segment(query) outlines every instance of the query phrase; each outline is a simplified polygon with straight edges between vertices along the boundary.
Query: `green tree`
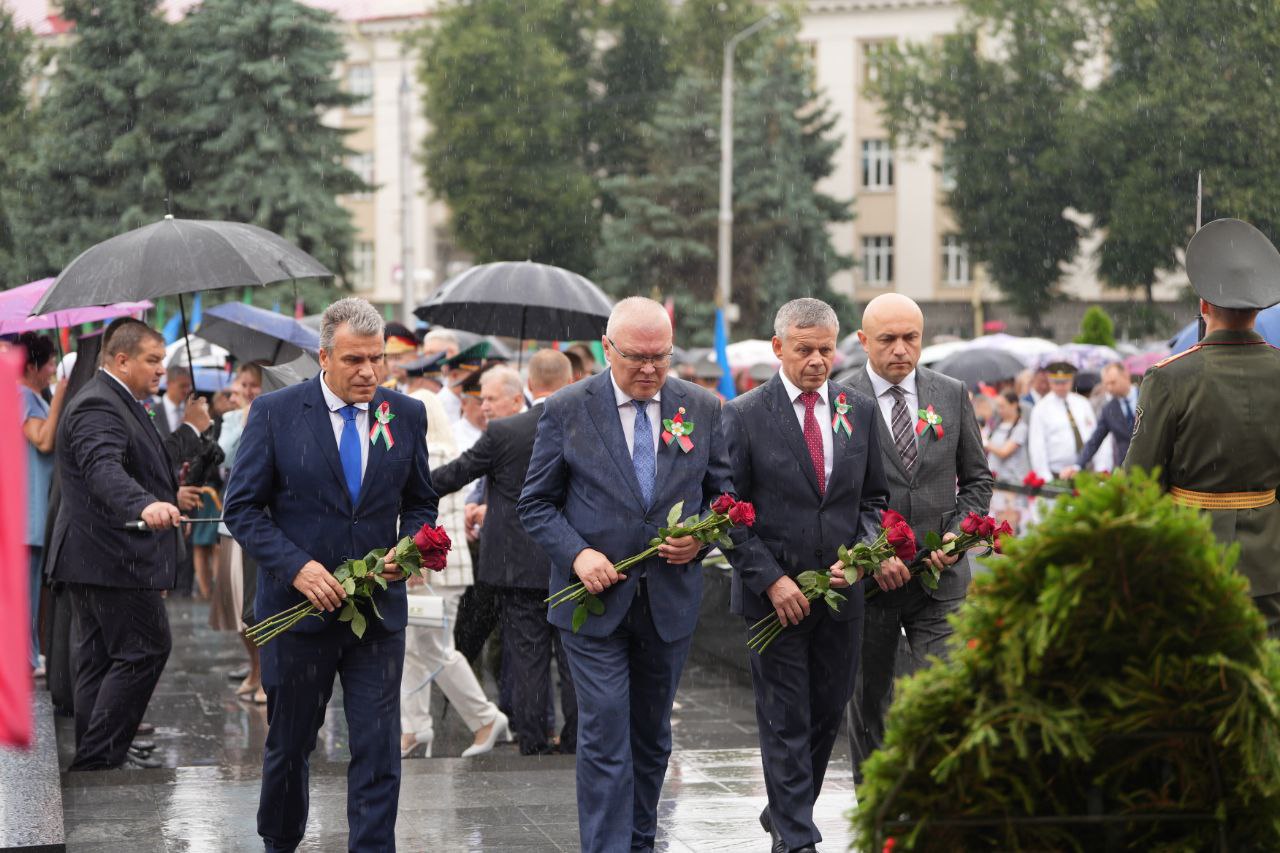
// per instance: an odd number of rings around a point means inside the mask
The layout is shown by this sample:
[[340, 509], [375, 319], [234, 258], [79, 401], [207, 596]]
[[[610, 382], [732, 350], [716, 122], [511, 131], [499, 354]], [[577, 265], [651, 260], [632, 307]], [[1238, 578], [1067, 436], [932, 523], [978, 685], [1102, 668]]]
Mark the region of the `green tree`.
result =
[[[719, 81], [723, 66], [723, 49], [726, 42], [732, 37], [764, 17], [768, 11], [756, 0], [686, 0], [680, 6], [674, 21], [673, 39], [681, 70], [696, 69]], [[736, 54], [740, 74], [744, 63], [766, 44], [764, 38], [752, 38], [739, 44]]]
[[575, 7], [571, 16], [557, 0], [528, 0], [516, 4], [500, 0], [469, 0], [442, 10], [438, 27], [425, 30], [416, 41], [422, 60], [419, 76], [426, 93], [425, 111], [432, 128], [424, 146], [427, 176], [435, 192], [451, 206], [453, 236], [480, 261], [529, 259], [589, 272], [599, 230], [595, 182], [582, 161], [586, 82], [583, 55], [577, 48], [566, 52], [565, 19], [580, 20]]
[[667, 0], [617, 0], [602, 9], [602, 23], [605, 31], [613, 36], [613, 45], [601, 55], [599, 74], [601, 93], [592, 116], [598, 151], [593, 161], [605, 175], [615, 175], [643, 169], [646, 156], [640, 128], [650, 121], [660, 100], [669, 94], [675, 78], [674, 59], [671, 41], [672, 23]]
[[936, 44], [918, 44], [885, 52], [879, 77], [870, 90], [881, 99], [887, 128], [901, 144], [942, 146], [944, 168], [955, 184], [946, 196], [961, 238], [1015, 308], [1036, 327], [1054, 297], [1063, 266], [1077, 251], [1081, 229], [1065, 213], [1076, 201], [1075, 151], [1067, 128], [1079, 119], [1083, 89], [1079, 81], [1088, 35], [1085, 21], [1056, 0], [967, 0], [967, 14], [957, 31]]
[[[320, 118], [325, 111], [355, 103], [359, 99], [342, 91], [333, 71], [345, 54], [331, 14], [291, 0], [206, 0], [174, 29], [178, 55], [184, 57], [183, 75], [191, 84], [182, 90], [182, 105], [165, 131], [174, 142], [167, 165], [169, 185], [175, 190], [175, 215], [249, 222], [281, 235], [345, 278], [355, 233], [348, 212], [337, 203], [337, 196], [366, 189], [360, 178], [345, 166], [345, 132], [325, 125]], [[301, 293], [313, 309], [332, 298], [325, 287], [306, 282]]]
[[60, 54], [52, 88], [37, 113], [38, 137], [32, 146], [33, 156], [18, 166], [17, 194], [8, 212], [14, 232], [13, 278], [19, 282], [55, 273], [82, 250], [117, 233], [156, 221], [164, 214], [166, 144], [155, 132], [171, 115], [173, 81], [168, 72], [175, 67], [167, 27], [158, 12], [155, 0], [64, 0], [61, 14], [75, 25], [75, 37]]
[[0, 289], [22, 283], [26, 279], [12, 279], [7, 274], [12, 268], [12, 256], [15, 245], [13, 230], [9, 220], [9, 209], [20, 202], [16, 186], [19, 162], [26, 155], [32, 124], [29, 113], [26, 89], [32, 78], [33, 40], [30, 31], [16, 26], [12, 12], [0, 7], [0, 150], [6, 153], [0, 160]]
[[[827, 284], [831, 276], [851, 262], [833, 249], [826, 226], [851, 219], [849, 206], [815, 190], [815, 184], [830, 174], [838, 141], [830, 136], [833, 121], [827, 104], [814, 89], [812, 73], [792, 27], [765, 40], [765, 47], [745, 63], [735, 111], [734, 298], [743, 311], [739, 327], [744, 335], [768, 336], [773, 315], [781, 303], [798, 296], [814, 296], [839, 303]], [[616, 295], [667, 295], [675, 297], [678, 337], [683, 343], [711, 344], [716, 270], [719, 98], [719, 82], [695, 66], [677, 80], [672, 96], [659, 107], [652, 124], [644, 129], [649, 157], [641, 173], [609, 179], [604, 187], [618, 199], [619, 213], [604, 222], [598, 261], [599, 282]]]
[[1114, 324], [1111, 318], [1099, 305], [1089, 306], [1082, 317], [1080, 334], [1075, 338], [1075, 343], [1091, 344], [1111, 347], [1115, 347]]
[[1280, 199], [1273, 189], [1280, 180], [1280, 93], [1274, 83], [1280, 72], [1280, 3], [1227, 0], [1199, 3], [1182, 0], [1155, 0], [1139, 3], [1122, 0], [1091, 0], [1095, 16], [1106, 25], [1108, 73], [1093, 93], [1076, 129], [1080, 140], [1082, 205], [1105, 236], [1098, 255], [1100, 275], [1112, 285], [1143, 288], [1150, 302], [1158, 271], [1178, 268], [1178, 254], [1194, 232], [1196, 173], [1204, 170], [1205, 221], [1226, 215], [1246, 219], [1273, 237], [1280, 236]]

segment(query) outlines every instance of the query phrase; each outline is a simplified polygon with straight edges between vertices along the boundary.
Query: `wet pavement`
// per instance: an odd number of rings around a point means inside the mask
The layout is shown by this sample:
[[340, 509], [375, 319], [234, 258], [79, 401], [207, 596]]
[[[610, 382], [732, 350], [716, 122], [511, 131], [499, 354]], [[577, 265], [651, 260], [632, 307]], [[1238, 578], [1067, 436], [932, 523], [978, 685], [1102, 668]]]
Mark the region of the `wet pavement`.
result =
[[[174, 650], [147, 713], [164, 769], [61, 774], [67, 849], [73, 853], [131, 853], [262, 850], [255, 827], [266, 708], [237, 700], [227, 673], [242, 664], [243, 651], [235, 635], [208, 630], [206, 606], [179, 599], [169, 603]], [[505, 745], [476, 758], [440, 757], [405, 761], [396, 836], [401, 851], [570, 851], [578, 849], [573, 756], [521, 757], [513, 745]], [[755, 820], [766, 801], [756, 737], [752, 692], [741, 671], [696, 657], [685, 670], [673, 718], [673, 754], [659, 812], [659, 851], [768, 851], [770, 842]], [[346, 731], [340, 686], [336, 686], [312, 761], [310, 822], [301, 851], [345, 850]], [[816, 816], [827, 852], [846, 849], [850, 839], [843, 813], [854, 804], [845, 737], [840, 737]], [[470, 733], [434, 690], [435, 756], [457, 756], [472, 741]], [[73, 721], [57, 719], [58, 745], [63, 768], [73, 752]], [[494, 696], [497, 688], [489, 679], [485, 689]]]

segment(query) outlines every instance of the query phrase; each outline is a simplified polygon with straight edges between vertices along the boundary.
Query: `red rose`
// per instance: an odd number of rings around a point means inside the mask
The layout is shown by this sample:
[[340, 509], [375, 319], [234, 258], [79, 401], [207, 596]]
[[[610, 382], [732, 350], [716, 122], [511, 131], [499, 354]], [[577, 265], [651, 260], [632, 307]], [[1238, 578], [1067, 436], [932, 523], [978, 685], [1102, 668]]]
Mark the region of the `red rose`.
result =
[[748, 502], [736, 502], [729, 510], [727, 514], [730, 521], [733, 525], [749, 527], [753, 526], [755, 519], [755, 515], [754, 506]]
[[737, 502], [733, 497], [726, 493], [724, 493], [715, 500], [711, 505], [711, 511], [717, 514], [728, 515]]
[[991, 536], [995, 533], [997, 526], [995, 519], [989, 516], [980, 518], [978, 533], [980, 537], [986, 538]]
[[1029, 471], [1023, 481], [1023, 485], [1033, 488], [1039, 488], [1045, 485], [1046, 481], [1042, 478], [1034, 471]]
[[1002, 541], [1005, 534], [998, 532], [994, 536], [992, 545], [993, 551], [997, 554], [1002, 554]]
[[1003, 521], [995, 532], [999, 535], [1008, 535], [1013, 533], [1013, 530], [1008, 521]]
[[971, 511], [961, 523], [960, 528], [964, 534], [975, 534], [979, 532], [982, 521], [981, 517], [975, 512]]
[[906, 523], [906, 519], [900, 514], [892, 510], [886, 510], [882, 515], [881, 523], [883, 528], [887, 529], [896, 525]]
[[441, 526], [433, 528], [427, 523], [414, 535], [414, 543], [418, 548], [421, 555], [423, 568], [435, 571], [444, 570], [447, 560], [447, 555], [451, 548], [451, 541], [445, 529]]
[[886, 541], [895, 550], [895, 555], [905, 563], [910, 561], [915, 557], [917, 549], [914, 534], [910, 526], [904, 520], [886, 529]]

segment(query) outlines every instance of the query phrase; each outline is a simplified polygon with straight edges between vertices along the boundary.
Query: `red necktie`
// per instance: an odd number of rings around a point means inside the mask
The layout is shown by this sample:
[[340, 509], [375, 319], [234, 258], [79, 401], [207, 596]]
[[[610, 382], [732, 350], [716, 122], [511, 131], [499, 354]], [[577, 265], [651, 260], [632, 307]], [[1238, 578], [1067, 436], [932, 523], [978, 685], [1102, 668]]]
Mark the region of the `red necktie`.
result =
[[822, 436], [819, 424], [815, 415], [815, 406], [819, 399], [817, 392], [812, 391], [800, 393], [798, 399], [805, 407], [803, 433], [812, 461], [820, 495], [825, 495], [825, 461]]

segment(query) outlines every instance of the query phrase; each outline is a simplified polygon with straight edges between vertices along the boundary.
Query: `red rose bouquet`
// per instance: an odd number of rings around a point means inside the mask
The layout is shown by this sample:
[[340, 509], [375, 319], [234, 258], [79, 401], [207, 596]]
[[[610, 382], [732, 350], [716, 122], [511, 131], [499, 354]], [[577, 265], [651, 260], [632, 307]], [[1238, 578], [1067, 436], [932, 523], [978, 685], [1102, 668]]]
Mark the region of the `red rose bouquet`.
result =
[[[660, 528], [646, 550], [615, 563], [613, 568], [621, 573], [656, 555], [659, 547], [669, 537], [677, 538], [691, 536], [706, 544], [716, 543], [723, 551], [734, 547], [727, 533], [735, 526], [751, 527], [756, 519], [752, 503], [739, 501], [727, 494], [722, 494], [711, 505], [709, 514], [704, 518], [693, 515], [679, 522], [683, 507], [683, 501], [672, 507], [667, 516], [667, 526]], [[577, 633], [590, 616], [605, 613], [605, 605], [598, 597], [588, 592], [581, 580], [560, 590], [544, 600], [554, 608], [571, 601], [576, 604], [572, 618], [572, 631]]]
[[[364, 601], [378, 619], [382, 619], [374, 599], [374, 592], [388, 589], [388, 581], [380, 575], [384, 568], [384, 558], [391, 549], [394, 553], [393, 563], [407, 576], [420, 576], [423, 568], [438, 571], [444, 569], [451, 543], [443, 527], [424, 525], [414, 536], [402, 538], [393, 549], [381, 548], [372, 550], [361, 559], [347, 559], [334, 570], [334, 577], [343, 587], [348, 596], [339, 614], [339, 621], [348, 623], [356, 637], [362, 637], [367, 627], [367, 618], [358, 605]], [[310, 616], [320, 616], [323, 611], [305, 600], [297, 605], [262, 621], [247, 630], [245, 635], [258, 646], [262, 646]]]
[[[846, 570], [856, 569], [845, 574], [854, 577], [875, 574], [883, 561], [896, 556], [909, 563], [916, 555], [916, 544], [913, 531], [902, 515], [888, 509], [881, 516], [882, 529], [872, 543], [857, 542], [852, 547], [841, 545], [837, 553]], [[833, 610], [838, 611], [846, 596], [831, 588], [831, 571], [810, 571], [797, 575], [796, 581], [805, 597], [811, 602], [820, 598]], [[775, 611], [751, 627], [752, 634], [748, 641], [748, 648], [762, 654], [769, 645], [785, 629]]]
[[[931, 552], [940, 550], [945, 554], [959, 554], [980, 547], [1000, 554], [1002, 537], [1010, 535], [1014, 532], [1008, 522], [998, 522], [992, 517], [970, 512], [960, 523], [961, 532], [955, 539], [944, 542], [938, 532], [930, 531], [925, 538], [925, 547], [914, 561], [905, 560], [913, 577], [920, 577], [921, 583], [929, 589], [937, 589], [940, 579], [941, 572], [926, 561]], [[880, 587], [868, 583], [865, 594], [866, 598], [871, 598], [880, 592]]]

